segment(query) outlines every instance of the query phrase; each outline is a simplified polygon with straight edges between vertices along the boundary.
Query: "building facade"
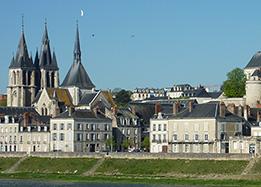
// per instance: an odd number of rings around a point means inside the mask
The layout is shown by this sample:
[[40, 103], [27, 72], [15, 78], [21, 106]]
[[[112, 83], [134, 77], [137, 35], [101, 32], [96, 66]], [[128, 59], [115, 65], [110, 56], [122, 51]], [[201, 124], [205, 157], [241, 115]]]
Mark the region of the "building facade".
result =
[[50, 143], [51, 151], [72, 152], [99, 152], [108, 150], [108, 143], [110, 138], [112, 138], [112, 124], [110, 119], [105, 117], [103, 114], [98, 111], [94, 112], [90, 110], [77, 110], [73, 111], [70, 108], [69, 110], [52, 119], [51, 120], [50, 130], [51, 132], [51, 141]]

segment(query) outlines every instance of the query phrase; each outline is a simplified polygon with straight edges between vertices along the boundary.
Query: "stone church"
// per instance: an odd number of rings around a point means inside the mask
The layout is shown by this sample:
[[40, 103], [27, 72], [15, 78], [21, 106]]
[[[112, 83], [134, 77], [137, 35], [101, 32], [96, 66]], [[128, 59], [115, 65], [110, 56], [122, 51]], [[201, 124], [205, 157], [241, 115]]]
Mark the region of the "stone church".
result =
[[9, 68], [9, 81], [7, 89], [7, 105], [15, 107], [26, 107], [33, 106], [40, 115], [49, 116], [54, 117], [70, 108], [89, 109], [93, 110], [94, 108], [101, 107], [105, 110], [105, 108], [109, 110], [111, 109], [111, 104], [108, 100], [108, 93], [103, 91], [95, 90], [95, 86], [91, 80], [82, 63], [81, 58], [81, 53], [79, 31], [78, 25], [77, 23], [76, 34], [73, 53], [73, 62], [61, 85], [59, 82], [59, 69], [56, 57], [55, 52], [51, 52], [50, 41], [48, 35], [47, 24], [45, 24], [40, 53], [36, 52], [34, 60], [32, 58], [28, 53], [25, 37], [23, 28], [22, 31], [16, 54], [12, 59]]

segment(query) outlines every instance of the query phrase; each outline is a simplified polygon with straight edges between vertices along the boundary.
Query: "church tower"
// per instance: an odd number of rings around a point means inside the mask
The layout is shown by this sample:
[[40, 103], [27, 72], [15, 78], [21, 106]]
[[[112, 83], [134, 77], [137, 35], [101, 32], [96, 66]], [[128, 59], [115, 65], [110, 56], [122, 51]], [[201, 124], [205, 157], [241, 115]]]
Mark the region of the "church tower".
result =
[[41, 89], [46, 88], [57, 88], [59, 85], [59, 69], [58, 67], [55, 53], [53, 51], [53, 56], [51, 53], [50, 46], [50, 42], [48, 36], [47, 25], [45, 22], [45, 28], [42, 40], [42, 44], [40, 54], [39, 60], [40, 76], [40, 87]]
[[73, 62], [62, 84], [61, 83], [61, 87], [64, 87], [68, 89], [73, 99], [73, 103], [74, 105], [78, 105], [79, 100], [82, 94], [88, 92], [95, 92], [95, 86], [92, 82], [87, 73], [81, 61], [81, 54], [80, 43], [79, 34], [78, 23], [77, 25], [76, 32], [76, 36], [74, 46], [73, 57]]
[[22, 107], [31, 106], [31, 102], [34, 100], [36, 92], [35, 87], [36, 89], [35, 82], [35, 68], [31, 57], [29, 57], [24, 32], [24, 27], [22, 23], [22, 31], [19, 42], [17, 51], [15, 57], [14, 55], [12, 59], [9, 68], [9, 77], [7, 91], [7, 106], [11, 106]]

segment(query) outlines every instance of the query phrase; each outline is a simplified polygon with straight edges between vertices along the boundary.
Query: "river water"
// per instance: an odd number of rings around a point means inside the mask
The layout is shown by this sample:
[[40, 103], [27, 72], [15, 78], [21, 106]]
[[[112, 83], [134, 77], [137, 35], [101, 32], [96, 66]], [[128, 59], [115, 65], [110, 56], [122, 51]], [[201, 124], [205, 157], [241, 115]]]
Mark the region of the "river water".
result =
[[[67, 183], [61, 182], [46, 182], [42, 181], [24, 180], [2, 180], [1, 178], [0, 183], [0, 187], [181, 187], [180, 185], [152, 185], [134, 184], [112, 184], [104, 183], [100, 184], [96, 183], [75, 183], [65, 182]], [[182, 184], [182, 187], [192, 187], [194, 186], [183, 186]]]

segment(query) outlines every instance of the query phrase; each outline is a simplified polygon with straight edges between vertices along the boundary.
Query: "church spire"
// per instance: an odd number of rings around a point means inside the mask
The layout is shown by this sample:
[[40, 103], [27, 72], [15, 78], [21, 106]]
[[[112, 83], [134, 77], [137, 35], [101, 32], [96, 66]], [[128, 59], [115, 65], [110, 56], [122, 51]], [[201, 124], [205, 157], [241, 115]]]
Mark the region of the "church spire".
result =
[[74, 47], [74, 62], [77, 63], [81, 63], [81, 53], [80, 46], [79, 31], [78, 25], [78, 21], [77, 19], [76, 26], [76, 35]]

